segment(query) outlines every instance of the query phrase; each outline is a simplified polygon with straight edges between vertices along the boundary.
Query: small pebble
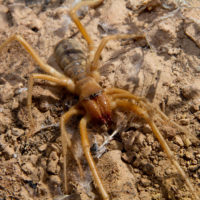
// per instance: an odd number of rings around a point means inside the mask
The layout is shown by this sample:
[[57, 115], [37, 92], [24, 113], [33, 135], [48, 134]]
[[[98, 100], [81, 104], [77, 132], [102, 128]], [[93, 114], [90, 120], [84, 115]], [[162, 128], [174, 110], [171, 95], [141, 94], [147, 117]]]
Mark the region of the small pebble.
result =
[[144, 147], [143, 151], [142, 149], [143, 155], [143, 156], [147, 157], [151, 154], [152, 148], [151, 146], [148, 146]]
[[147, 163], [142, 166], [142, 170], [145, 174], [149, 175], [153, 175], [155, 173], [154, 170], [154, 166], [152, 164], [148, 163]]
[[140, 199], [145, 200], [151, 200], [150, 194], [148, 192], [142, 191], [141, 192], [139, 196], [140, 196]]
[[180, 122], [180, 124], [185, 126], [189, 124], [189, 119], [181, 119]]
[[44, 145], [39, 146], [38, 150], [41, 152], [45, 151], [47, 147], [47, 144], [42, 144]]
[[11, 99], [12, 99], [14, 94], [12, 86], [8, 83], [7, 83], [3, 85], [0, 85], [0, 102], [2, 103], [6, 103]]
[[145, 178], [141, 178], [141, 180], [140, 180], [142, 185], [145, 187], [148, 187], [151, 183], [151, 181]]
[[191, 165], [187, 168], [191, 171], [196, 171], [198, 169], [198, 165]]
[[39, 107], [40, 111], [45, 112], [49, 110], [50, 109], [50, 105], [46, 99], [44, 99], [40, 101]]
[[127, 153], [122, 153], [122, 160], [123, 160], [128, 163], [130, 163], [134, 160], [133, 159], [134, 154], [131, 152], [125, 152]]
[[192, 145], [192, 143], [189, 138], [185, 138], [184, 141], [185, 146], [188, 147]]
[[154, 138], [152, 134], [149, 134], [147, 137], [147, 143], [150, 145], [154, 143]]
[[198, 94], [198, 89], [194, 87], [189, 85], [190, 86], [186, 86], [181, 89], [181, 93], [183, 97], [187, 100], [191, 99]]
[[32, 154], [29, 158], [32, 164], [35, 165], [36, 165], [38, 158], [38, 156], [33, 154], [33, 156]]
[[32, 164], [31, 162], [25, 162], [27, 163], [23, 163], [21, 167], [24, 172], [28, 174], [32, 174], [33, 173], [35, 169]]
[[190, 152], [186, 152], [185, 155], [186, 158], [190, 160], [195, 156]]
[[142, 134], [139, 134], [139, 135], [136, 141], [138, 145], [139, 143], [142, 147], [145, 141], [146, 137], [146, 136]]
[[180, 136], [176, 135], [178, 136], [175, 136], [174, 141], [175, 143], [182, 147], [183, 145], [184, 147], [184, 144]]
[[54, 151], [52, 151], [49, 157], [49, 159], [47, 167], [47, 171], [53, 174], [58, 174], [60, 170], [60, 166], [58, 164], [59, 158], [56, 152]]
[[51, 175], [50, 178], [50, 182], [53, 184], [60, 185], [62, 182], [59, 176], [55, 175]]
[[198, 119], [200, 122], [200, 111], [199, 111], [194, 114], [197, 120]]
[[193, 114], [194, 113], [198, 111], [199, 111], [200, 107], [200, 104], [196, 104], [198, 103], [191, 105], [190, 110]]
[[196, 69], [197, 72], [200, 72], [200, 66], [197, 66]]
[[12, 128], [12, 133], [13, 135], [18, 137], [24, 134], [24, 130], [22, 129], [16, 128]]
[[114, 140], [110, 141], [110, 143], [108, 144], [108, 148], [112, 150], [122, 150], [123, 148], [123, 147], [122, 143], [117, 141], [118, 140]]
[[143, 126], [142, 128], [142, 132], [145, 134], [150, 133], [152, 133], [152, 131], [150, 127], [146, 125], [147, 126]]

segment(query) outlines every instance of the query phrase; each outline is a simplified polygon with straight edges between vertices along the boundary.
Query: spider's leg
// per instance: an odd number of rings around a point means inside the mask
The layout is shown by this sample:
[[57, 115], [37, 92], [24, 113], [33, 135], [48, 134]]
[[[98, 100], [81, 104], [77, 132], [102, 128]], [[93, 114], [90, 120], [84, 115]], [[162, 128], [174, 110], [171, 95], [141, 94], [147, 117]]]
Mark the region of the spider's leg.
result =
[[196, 141], [196, 137], [189, 132], [184, 126], [184, 128], [175, 122], [170, 119], [169, 118], [166, 114], [162, 112], [159, 108], [146, 100], [145, 98], [134, 95], [131, 93], [125, 90], [117, 88], [106, 88], [105, 91], [105, 93], [113, 99], [121, 98], [122, 99], [131, 99], [138, 103], [139, 104], [144, 108], [150, 112], [158, 115], [158, 119], [162, 121], [162, 123], [168, 124], [176, 128], [185, 134], [184, 139], [184, 143], [187, 145], [189, 138], [191, 138]]
[[153, 121], [148, 113], [148, 111], [137, 105], [133, 103], [126, 100], [120, 100], [118, 99], [113, 102], [114, 104], [116, 105], [112, 107], [115, 108], [120, 107], [126, 110], [131, 111], [140, 117], [144, 119], [151, 128], [154, 135], [158, 140], [162, 148], [165, 152], [171, 162], [176, 168], [179, 173], [182, 177], [183, 179], [186, 183], [192, 194], [195, 198], [199, 200], [199, 199], [194, 188], [189, 179], [175, 158], [172, 152], [166, 142], [162, 135]]
[[82, 114], [82, 111], [77, 108], [77, 106], [73, 106], [69, 111], [62, 115], [60, 120], [61, 136], [62, 147], [64, 163], [63, 161], [64, 182], [64, 188], [66, 193], [68, 193], [68, 189], [67, 182], [68, 184], [67, 173], [67, 160], [66, 158], [67, 154], [67, 150], [68, 148], [71, 152], [74, 158], [77, 163], [81, 177], [83, 177], [83, 170], [80, 161], [73, 152], [72, 144], [71, 143], [68, 132], [67, 131], [65, 126], [68, 121], [73, 115]]
[[98, 68], [98, 62], [102, 51], [106, 45], [110, 40], [126, 39], [130, 39], [130, 38], [134, 39], [138, 39], [145, 38], [145, 36], [141, 34], [138, 35], [134, 34], [115, 34], [117, 35], [112, 35], [106, 36], [102, 39], [94, 55], [94, 58], [93, 58], [90, 70], [92, 72], [97, 70]]
[[32, 93], [34, 81], [34, 79], [38, 79], [47, 80], [55, 83], [59, 85], [63, 86], [67, 88], [68, 84], [67, 86], [67, 80], [63, 79], [59, 79], [55, 77], [49, 75], [41, 74], [31, 74], [29, 78], [28, 85], [28, 96], [27, 100], [28, 114], [31, 125], [30, 123], [30, 129], [29, 133], [27, 137], [29, 137], [33, 135], [34, 131], [34, 122], [32, 114], [31, 105], [32, 107]]
[[32, 57], [35, 61], [40, 67], [41, 69], [52, 76], [62, 80], [66, 82], [66, 86], [65, 86], [70, 92], [74, 93], [75, 88], [74, 83], [74, 82], [71, 78], [67, 77], [63, 74], [59, 72], [49, 65], [43, 62], [42, 60], [35, 51], [22, 36], [18, 35], [14, 35], [9, 38], [2, 44], [0, 46], [0, 52], [1, 52], [3, 48], [9, 44], [11, 42], [15, 40], [19, 42], [26, 50]]
[[80, 130], [82, 145], [85, 156], [87, 160], [95, 182], [96, 183], [99, 190], [102, 196], [103, 200], [109, 200], [109, 197], [104, 187], [100, 178], [94, 161], [90, 152], [90, 145], [87, 132], [87, 123], [89, 120], [90, 119], [86, 116], [85, 116], [81, 119], [80, 124]]
[[136, 101], [137, 102], [144, 101], [145, 99], [141, 97], [134, 95], [131, 93], [125, 90], [117, 88], [106, 88], [105, 91], [106, 95], [112, 96], [111, 97], [112, 99], [121, 98], [132, 99]]
[[96, 6], [102, 3], [104, 1], [102, 0], [96, 0], [90, 1], [92, 0], [85, 0], [87, 1], [82, 1], [76, 4], [69, 12], [69, 14], [71, 18], [74, 22], [85, 39], [87, 41], [89, 48], [90, 51], [94, 49], [94, 44], [93, 40], [92, 40], [82, 24], [81, 23], [76, 13], [78, 9], [79, 9], [84, 6], [89, 6], [91, 7]]

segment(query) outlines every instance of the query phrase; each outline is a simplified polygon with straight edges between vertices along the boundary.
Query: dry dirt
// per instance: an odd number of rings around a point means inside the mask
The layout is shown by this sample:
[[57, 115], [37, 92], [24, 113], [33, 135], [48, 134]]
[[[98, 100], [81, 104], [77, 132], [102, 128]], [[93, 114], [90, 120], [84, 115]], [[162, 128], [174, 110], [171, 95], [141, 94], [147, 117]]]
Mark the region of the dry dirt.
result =
[[[82, 22], [94, 40], [96, 45], [104, 35], [120, 33], [136, 33], [143, 32], [146, 36], [146, 40], [138, 41], [110, 41], [102, 53], [100, 70], [102, 77], [101, 83], [103, 87], [119, 87], [146, 98], [161, 109], [168, 117], [189, 130], [188, 136], [167, 124], [157, 124], [162, 133], [181, 166], [188, 175], [199, 197], [200, 195], [200, 150], [199, 146], [200, 132], [200, 1], [163, 1], [105, 0], [102, 5], [94, 9], [84, 9], [79, 13], [82, 18]], [[70, 180], [69, 185], [69, 196], [63, 193], [63, 161], [59, 125], [60, 116], [79, 100], [63, 88], [43, 81], [36, 81], [33, 92], [33, 113], [35, 121], [36, 133], [27, 140], [25, 136], [29, 131], [29, 122], [26, 105], [27, 93], [27, 83], [29, 74], [37, 72], [43, 73], [38, 66], [17, 42], [13, 42], [0, 52], [0, 200], [7, 200], [11, 199], [20, 200], [52, 199], [56, 200], [101, 199], [95, 188], [91, 175], [81, 149], [78, 127], [79, 117], [74, 117], [67, 127], [70, 132], [74, 146], [74, 152], [80, 157], [85, 173], [85, 178], [81, 180], [77, 167], [70, 154], [68, 156], [70, 162], [67, 169]], [[117, 127], [120, 131], [106, 147], [106, 151], [99, 159], [95, 159], [106, 190], [112, 200], [145, 200], [178, 199], [187, 200], [192, 199], [191, 193], [175, 169], [170, 163], [148, 126], [140, 119], [130, 118], [130, 114], [118, 111], [112, 115], [116, 125], [110, 130], [91, 123], [88, 128], [91, 142], [92, 149], [95, 153], [95, 147], [103, 142]], [[67, 0], [38, 1], [8, 0], [0, 0], [0, 44], [13, 34], [21, 34], [37, 52], [44, 61], [57, 68], [52, 55], [54, 47], [62, 38], [76, 38], [86, 45], [77, 29], [66, 13], [75, 2]]]

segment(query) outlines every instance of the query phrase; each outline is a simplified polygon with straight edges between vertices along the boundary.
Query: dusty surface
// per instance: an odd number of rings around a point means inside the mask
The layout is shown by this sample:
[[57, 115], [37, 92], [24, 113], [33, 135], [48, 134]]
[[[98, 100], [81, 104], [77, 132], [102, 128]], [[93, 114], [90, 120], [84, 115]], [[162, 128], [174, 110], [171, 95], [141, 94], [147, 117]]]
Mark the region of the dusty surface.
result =
[[[143, 32], [146, 36], [146, 40], [133, 42], [132, 40], [110, 42], [103, 51], [101, 61], [102, 87], [109, 87], [114, 86], [128, 90], [137, 95], [145, 97], [163, 110], [169, 118], [180, 124], [191, 133], [185, 138], [184, 134], [167, 124], [158, 124], [158, 126], [181, 166], [188, 175], [195, 189], [198, 196], [200, 196], [200, 151], [199, 146], [200, 128], [200, 1], [190, 1], [190, 5], [183, 1], [167, 1], [163, 4], [159, 1], [148, 1], [144, 4], [140, 1], [125, 0], [108, 0], [96, 9], [91, 9], [87, 12], [81, 12], [83, 23], [94, 40], [96, 45], [104, 35], [119, 33], [136, 33]], [[33, 113], [35, 120], [36, 131], [35, 135], [26, 141], [25, 136], [29, 131], [29, 124], [26, 106], [28, 75], [34, 72], [41, 72], [38, 66], [17, 42], [12, 42], [0, 54], [0, 200], [16, 199], [25, 200], [40, 199], [101, 199], [97, 192], [81, 149], [78, 131], [78, 122], [81, 118], [74, 118], [68, 128], [72, 134], [76, 154], [81, 158], [85, 173], [85, 178], [81, 180], [76, 164], [70, 155], [68, 168], [70, 196], [65, 196], [63, 190], [63, 161], [59, 127], [58, 126], [60, 116], [77, 102], [77, 98], [69, 93], [65, 89], [43, 81], [36, 81], [33, 93]], [[130, 121], [129, 114], [125, 115], [119, 112], [112, 115], [116, 125], [113, 129], [119, 128], [120, 132], [110, 143], [107, 147], [107, 151], [97, 162], [98, 168], [106, 189], [112, 200], [123, 200], [136, 199], [140, 200], [181, 199], [187, 200], [191, 199], [191, 193], [175, 169], [170, 163], [150, 129], [142, 120]], [[84, 43], [74, 24], [67, 17], [66, 12], [74, 2], [66, 1], [50, 1], [48, 5], [45, 1], [18, 1], [13, 0], [5, 1], [0, 0], [0, 44], [10, 36], [17, 33], [23, 36], [38, 53], [43, 60], [57, 68], [52, 56], [54, 45], [64, 37], [75, 37]], [[112, 130], [107, 131], [105, 128], [90, 124], [89, 129], [91, 143], [97, 142], [99, 146]]]

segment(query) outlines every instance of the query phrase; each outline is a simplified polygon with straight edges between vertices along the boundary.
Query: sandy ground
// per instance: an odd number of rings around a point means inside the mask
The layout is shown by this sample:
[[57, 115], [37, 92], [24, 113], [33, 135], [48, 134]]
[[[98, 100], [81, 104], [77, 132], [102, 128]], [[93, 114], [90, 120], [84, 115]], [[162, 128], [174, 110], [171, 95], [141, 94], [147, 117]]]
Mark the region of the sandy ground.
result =
[[[97, 47], [101, 38], [106, 35], [120, 33], [142, 33], [146, 35], [146, 40], [137, 41], [129, 40], [109, 42], [102, 54], [100, 62], [101, 84], [104, 88], [113, 86], [128, 90], [139, 96], [144, 97], [157, 106], [170, 118], [190, 131], [188, 136], [166, 123], [156, 123], [181, 166], [187, 174], [195, 189], [197, 196], [200, 196], [200, 147], [199, 143], [200, 133], [200, 2], [196, 0], [187, 2], [183, 1], [161, 1], [105, 0], [103, 4], [95, 9], [84, 9], [78, 14], [82, 17], [82, 22], [94, 40]], [[78, 97], [72, 95], [63, 88], [43, 81], [36, 81], [33, 92], [33, 114], [35, 121], [36, 133], [26, 141], [25, 137], [29, 131], [29, 122], [26, 105], [28, 75], [34, 72], [42, 73], [38, 66], [17, 42], [12, 42], [0, 53], [0, 200], [6, 200], [10, 199], [21, 200], [52, 199], [57, 200], [102, 199], [95, 188], [89, 169], [82, 152], [78, 127], [79, 117], [74, 117], [66, 128], [70, 131], [74, 147], [74, 153], [80, 157], [86, 176], [81, 180], [78, 169], [71, 155], [68, 156], [70, 162], [67, 168], [69, 179], [69, 197], [63, 193], [63, 160], [59, 124], [60, 116], [78, 101]], [[99, 159], [95, 159], [99, 172], [111, 200], [145, 200], [178, 199], [187, 200], [192, 199], [191, 193], [184, 182], [169, 161], [149, 128], [143, 120], [136, 118], [133, 114], [117, 111], [113, 116], [113, 121], [117, 123], [111, 130], [107, 130], [104, 126], [100, 127], [92, 123], [88, 127], [93, 152], [96, 146], [101, 145], [111, 132], [117, 129], [120, 131], [106, 147], [106, 151]], [[37, 52], [44, 61], [57, 68], [55, 61], [52, 55], [54, 47], [62, 38], [76, 38], [86, 46], [85, 42], [75, 26], [66, 14], [69, 9], [75, 2], [65, 0], [40, 1], [0, 0], [0, 44], [10, 36], [16, 33], [22, 35]]]

